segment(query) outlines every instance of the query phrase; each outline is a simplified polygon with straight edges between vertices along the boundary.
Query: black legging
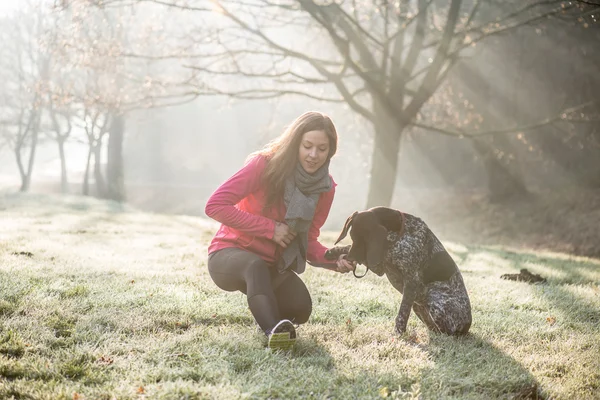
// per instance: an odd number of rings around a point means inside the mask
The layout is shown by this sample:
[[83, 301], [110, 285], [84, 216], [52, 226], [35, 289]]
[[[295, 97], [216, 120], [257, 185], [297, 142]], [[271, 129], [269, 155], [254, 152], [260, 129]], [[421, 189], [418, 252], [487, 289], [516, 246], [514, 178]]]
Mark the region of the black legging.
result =
[[211, 278], [219, 288], [228, 291], [240, 291], [246, 294], [249, 307], [255, 319], [263, 331], [268, 334], [273, 327], [282, 319], [287, 319], [297, 324], [306, 323], [312, 311], [312, 303], [310, 295], [304, 283], [294, 272], [290, 271], [280, 274], [275, 267], [271, 265], [254, 253], [236, 248], [226, 248], [210, 254], [208, 260], [208, 267]]

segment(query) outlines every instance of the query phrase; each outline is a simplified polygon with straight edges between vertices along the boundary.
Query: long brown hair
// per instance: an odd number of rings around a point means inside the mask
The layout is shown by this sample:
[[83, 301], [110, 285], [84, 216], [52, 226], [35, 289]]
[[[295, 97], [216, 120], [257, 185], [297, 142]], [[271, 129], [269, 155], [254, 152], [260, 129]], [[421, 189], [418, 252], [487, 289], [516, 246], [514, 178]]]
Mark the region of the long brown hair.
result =
[[313, 111], [309, 111], [301, 115], [293, 121], [281, 135], [269, 143], [262, 149], [251, 154], [248, 159], [261, 155], [266, 157], [268, 161], [263, 174], [263, 179], [266, 186], [266, 202], [264, 208], [269, 208], [276, 203], [279, 197], [283, 195], [286, 178], [294, 173], [298, 159], [298, 155], [299, 149], [303, 135], [307, 132], [314, 131], [324, 131], [329, 140], [329, 151], [327, 161], [336, 153], [337, 149], [338, 137], [336, 129], [331, 119], [326, 115], [322, 113]]

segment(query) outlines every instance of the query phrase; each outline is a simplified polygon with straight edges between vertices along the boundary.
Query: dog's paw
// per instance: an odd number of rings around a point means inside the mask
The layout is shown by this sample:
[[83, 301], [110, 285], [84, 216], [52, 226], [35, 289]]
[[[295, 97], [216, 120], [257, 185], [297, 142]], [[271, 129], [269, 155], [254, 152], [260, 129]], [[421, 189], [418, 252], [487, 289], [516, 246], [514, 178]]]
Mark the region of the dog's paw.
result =
[[338, 259], [340, 255], [349, 253], [351, 246], [352, 245], [349, 245], [345, 246], [336, 246], [327, 250], [325, 253], [325, 259], [330, 260], [336, 260]]
[[401, 336], [406, 334], [406, 328], [403, 329], [398, 327], [397, 325], [395, 328], [395, 332], [396, 334]]
[[395, 323], [395, 330], [397, 334], [402, 335], [406, 332], [407, 324], [407, 320], [406, 320], [402, 318], [396, 318]]

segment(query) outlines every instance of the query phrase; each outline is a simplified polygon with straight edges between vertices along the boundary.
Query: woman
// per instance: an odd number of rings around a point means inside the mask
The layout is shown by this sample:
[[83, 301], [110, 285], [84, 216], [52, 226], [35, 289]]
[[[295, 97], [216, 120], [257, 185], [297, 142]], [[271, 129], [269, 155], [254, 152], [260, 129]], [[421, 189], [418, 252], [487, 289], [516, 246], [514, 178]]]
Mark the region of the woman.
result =
[[341, 254], [335, 263], [324, 259], [326, 248], [317, 241], [320, 230], [327, 217], [334, 197], [335, 183], [329, 173], [329, 162], [337, 149], [337, 132], [330, 118], [320, 112], [307, 112], [296, 119], [283, 134], [261, 150], [250, 155], [244, 167], [225, 182], [210, 196], [205, 208], [206, 215], [220, 222], [221, 226], [208, 248], [208, 267], [210, 275], [217, 286], [226, 291], [240, 291], [246, 294], [249, 307], [257, 323], [267, 336], [269, 348], [288, 349], [295, 343], [296, 335], [294, 324], [306, 323], [312, 311], [311, 297], [305, 285], [298, 275], [304, 271], [306, 260], [315, 266], [332, 269], [344, 273], [353, 270], [354, 265]]

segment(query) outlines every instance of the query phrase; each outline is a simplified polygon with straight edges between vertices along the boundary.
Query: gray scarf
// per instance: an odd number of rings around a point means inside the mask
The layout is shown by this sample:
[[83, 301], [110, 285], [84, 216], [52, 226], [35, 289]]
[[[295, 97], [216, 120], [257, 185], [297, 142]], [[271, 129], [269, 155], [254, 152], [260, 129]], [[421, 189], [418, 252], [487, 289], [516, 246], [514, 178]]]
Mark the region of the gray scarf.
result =
[[286, 224], [297, 234], [293, 241], [286, 247], [277, 263], [278, 272], [282, 273], [290, 268], [299, 274], [305, 271], [308, 240], [308, 232], [313, 219], [320, 193], [329, 191], [332, 186], [332, 181], [329, 175], [329, 160], [313, 174], [307, 173], [302, 167], [300, 163], [298, 163], [294, 174], [286, 180], [284, 191], [284, 201], [287, 208], [285, 219]]

